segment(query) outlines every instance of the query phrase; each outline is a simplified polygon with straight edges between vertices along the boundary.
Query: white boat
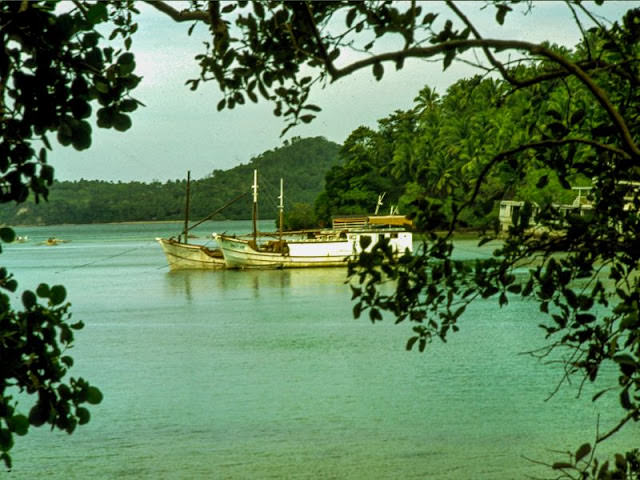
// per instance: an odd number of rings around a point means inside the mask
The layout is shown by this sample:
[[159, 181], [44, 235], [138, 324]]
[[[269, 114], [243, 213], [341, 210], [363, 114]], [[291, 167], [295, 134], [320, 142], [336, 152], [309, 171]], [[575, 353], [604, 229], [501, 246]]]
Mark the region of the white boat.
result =
[[[529, 224], [528, 233], [535, 235], [549, 234], [554, 236], [563, 235], [562, 231], [566, 226], [566, 222], [561, 220], [571, 215], [587, 216], [593, 211], [593, 206], [588, 197], [583, 196], [582, 192], [591, 190], [592, 187], [571, 187], [579, 193], [571, 204], [566, 204], [552, 203], [551, 207], [558, 212], [561, 221], [556, 224], [555, 228], [551, 228], [547, 225], [542, 225], [537, 221], [540, 214], [540, 206], [535, 203], [531, 203], [531, 212], [529, 220]], [[500, 205], [499, 214], [500, 234], [504, 236], [514, 224], [516, 218], [520, 215], [520, 211], [525, 205], [525, 201], [509, 200], [501, 200]]]
[[412, 252], [412, 233], [404, 227], [411, 222], [406, 217], [397, 215], [334, 219], [333, 229], [306, 232], [302, 235], [293, 235], [282, 231], [283, 196], [281, 183], [280, 206], [280, 231], [275, 240], [259, 241], [260, 236], [256, 230], [257, 175], [254, 171], [254, 232], [251, 238], [213, 234], [223, 254], [227, 268], [288, 268], [333, 267], [346, 266], [350, 260], [354, 259], [362, 252], [361, 241], [366, 236], [371, 240], [365, 250], [370, 250], [382, 238], [387, 239], [393, 251], [398, 254], [402, 254], [406, 251]]
[[220, 249], [212, 249], [203, 245], [191, 244], [186, 244], [172, 238], [167, 239], [163, 238], [156, 238], [165, 253], [170, 270], [189, 269], [220, 269], [225, 267], [225, 262], [222, 253]]
[[251, 239], [217, 234], [215, 238], [223, 253], [227, 268], [280, 268], [337, 267], [345, 266], [361, 252], [361, 238], [368, 237], [372, 240], [365, 250], [369, 250], [383, 237], [388, 240], [394, 252], [401, 254], [407, 251], [412, 252], [412, 233], [403, 228], [374, 226], [370, 225], [363, 228], [355, 228], [347, 230], [326, 230], [312, 234], [311, 238], [289, 238], [281, 240], [271, 240], [259, 245]]

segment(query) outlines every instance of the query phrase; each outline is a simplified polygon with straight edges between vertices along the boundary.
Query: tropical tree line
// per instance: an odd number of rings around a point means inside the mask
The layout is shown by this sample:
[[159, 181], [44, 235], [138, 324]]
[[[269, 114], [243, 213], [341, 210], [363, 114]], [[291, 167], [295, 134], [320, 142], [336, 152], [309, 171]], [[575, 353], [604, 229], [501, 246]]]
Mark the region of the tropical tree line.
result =
[[[257, 168], [259, 176], [260, 214], [262, 218], [276, 218], [280, 183], [280, 178], [284, 180], [286, 205], [312, 204], [324, 184], [324, 177], [328, 169], [339, 163], [339, 145], [320, 137], [310, 138], [293, 137], [282, 145], [252, 158], [248, 163], [239, 165], [228, 170], [215, 170], [205, 178], [190, 181], [190, 217], [194, 220], [203, 218], [244, 193], [249, 194], [253, 180], [253, 170]], [[97, 180], [55, 181], [50, 188], [48, 203], [29, 201], [14, 205], [3, 205], [0, 209], [0, 222], [12, 225], [25, 224], [94, 223], [172, 220], [183, 219], [185, 214], [186, 179], [163, 182], [110, 182]], [[251, 196], [247, 195], [220, 212], [215, 219], [246, 219], [251, 217]]]
[[[373, 212], [379, 195], [384, 194], [384, 214], [394, 207], [400, 212], [412, 216], [419, 212], [414, 200], [419, 197], [442, 207], [441, 216], [429, 219], [435, 227], [446, 228], [453, 218], [453, 206], [463, 200], [474, 187], [488, 161], [500, 152], [511, 149], [538, 132], [546, 132], [549, 138], [563, 128], [562, 121], [579, 122], [586, 128], [595, 128], [599, 121], [593, 99], [583, 98], [581, 107], [571, 111], [568, 105], [568, 92], [563, 90], [543, 95], [527, 90], [513, 91], [506, 80], [477, 75], [471, 78], [461, 79], [449, 87], [442, 96], [426, 85], [418, 94], [411, 109], [397, 111], [378, 121], [377, 128], [360, 127], [350, 134], [340, 151], [343, 162], [331, 168], [326, 177], [325, 189], [316, 200], [315, 207], [318, 218], [327, 221], [332, 215], [348, 213], [359, 214]], [[482, 189], [478, 193], [475, 207], [460, 213], [456, 227], [489, 230], [497, 228], [499, 201], [505, 199], [526, 200], [540, 205], [571, 202], [576, 194], [570, 187], [590, 185], [591, 179], [576, 172], [561, 178], [531, 152], [528, 161], [517, 165], [503, 164], [485, 175]], [[574, 157], [587, 154], [585, 148], [571, 153]], [[542, 73], [545, 65], [537, 64], [531, 68]]]

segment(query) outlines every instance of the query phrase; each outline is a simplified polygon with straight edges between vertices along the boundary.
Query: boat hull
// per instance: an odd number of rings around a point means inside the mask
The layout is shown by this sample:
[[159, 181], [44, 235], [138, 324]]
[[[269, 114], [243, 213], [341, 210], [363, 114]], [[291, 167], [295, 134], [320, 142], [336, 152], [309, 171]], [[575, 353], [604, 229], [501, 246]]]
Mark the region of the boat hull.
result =
[[156, 238], [165, 253], [170, 270], [198, 269], [203, 270], [215, 270], [225, 268], [225, 262], [222, 253], [219, 249], [210, 249], [201, 245], [180, 243], [174, 240], [161, 238]]
[[296, 244], [289, 243], [290, 255], [273, 252], [265, 252], [254, 249], [247, 240], [218, 236], [217, 240], [223, 252], [227, 268], [299, 268], [322, 267], [333, 267], [346, 266], [349, 259], [353, 257], [350, 250], [350, 244], [346, 242], [335, 242], [331, 249], [323, 254], [315, 254], [310, 250], [304, 254], [296, 249]]

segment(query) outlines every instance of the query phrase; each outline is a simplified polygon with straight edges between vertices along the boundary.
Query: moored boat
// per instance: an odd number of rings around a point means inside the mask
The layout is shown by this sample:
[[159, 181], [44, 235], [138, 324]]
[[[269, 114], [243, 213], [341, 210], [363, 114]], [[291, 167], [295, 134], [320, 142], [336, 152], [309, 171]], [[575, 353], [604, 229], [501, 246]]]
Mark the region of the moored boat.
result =
[[189, 233], [190, 230], [210, 219], [217, 214], [236, 201], [245, 196], [248, 192], [243, 193], [238, 196], [200, 221], [190, 226], [189, 221], [190, 177], [190, 172], [187, 172], [187, 180], [185, 214], [184, 227], [177, 239], [173, 237], [167, 238], [155, 237], [165, 254], [170, 270], [189, 269], [193, 269], [216, 270], [225, 268], [225, 263], [223, 255], [219, 248], [210, 248], [206, 245], [194, 244], [188, 244], [189, 238], [195, 238], [195, 235]]
[[412, 252], [412, 233], [404, 228], [368, 224], [364, 227], [341, 230], [327, 230], [309, 234], [304, 238], [288, 237], [282, 240], [272, 240], [259, 244], [252, 239], [222, 235], [214, 236], [224, 256], [228, 268], [297, 268], [320, 267], [344, 267], [362, 252], [361, 241], [363, 237], [369, 237], [371, 241], [365, 250], [370, 250], [380, 239], [385, 238], [389, 243], [393, 251], [399, 255], [407, 251]]
[[254, 171], [253, 198], [253, 235], [249, 237], [241, 237], [213, 234], [223, 254], [227, 268], [288, 268], [333, 267], [345, 266], [363, 251], [362, 240], [367, 236], [369, 241], [365, 250], [369, 250], [381, 239], [388, 241], [392, 251], [399, 255], [412, 250], [412, 233], [404, 227], [411, 223], [406, 217], [398, 215], [359, 217], [351, 217], [334, 219], [333, 228], [328, 230], [308, 231], [301, 234], [283, 233], [283, 201], [284, 197], [282, 179], [280, 189], [280, 230], [272, 239], [263, 241], [264, 236], [258, 234], [256, 226], [257, 198], [257, 172]]
[[225, 262], [221, 250], [209, 248], [203, 245], [191, 244], [183, 243], [175, 239], [156, 238], [165, 253], [170, 270], [189, 269], [220, 269], [225, 267]]

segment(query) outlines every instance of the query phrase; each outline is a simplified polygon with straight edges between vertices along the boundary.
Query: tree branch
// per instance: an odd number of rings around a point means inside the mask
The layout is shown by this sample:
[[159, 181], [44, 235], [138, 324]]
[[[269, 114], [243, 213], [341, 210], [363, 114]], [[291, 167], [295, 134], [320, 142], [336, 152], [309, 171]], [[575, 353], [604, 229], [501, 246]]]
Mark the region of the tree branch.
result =
[[590, 59], [592, 58], [592, 54], [589, 41], [584, 29], [577, 15], [575, 10], [569, 1], [565, 0], [565, 3], [572, 13], [574, 20], [578, 26], [580, 30], [582, 37], [584, 40], [587, 51], [588, 57]]
[[305, 2], [306, 8], [302, 10], [304, 10], [308, 24], [312, 31], [315, 40], [317, 44], [321, 59], [323, 62], [328, 72], [332, 77], [336, 77], [337, 71], [331, 59], [330, 58], [322, 40], [320, 33], [314, 20], [312, 15], [310, 2]]
[[629, 420], [634, 419], [634, 417], [638, 415], [638, 411], [634, 410], [625, 416], [617, 425], [604, 435], [600, 435], [596, 440], [596, 443], [600, 443], [613, 435], [621, 429]]
[[[493, 56], [488, 47], [481, 47], [490, 63], [498, 70], [505, 80], [514, 85], [520, 87], [522, 86], [518, 80], [514, 77], [512, 77], [502, 63], [500, 62]], [[482, 40], [482, 37], [473, 24], [469, 20], [457, 7], [451, 0], [446, 0], [447, 6], [456, 13], [456, 14], [471, 31], [477, 39]]]
[[201, 21], [207, 24], [211, 24], [211, 21], [209, 13], [204, 11], [198, 10], [193, 11], [188, 9], [178, 10], [164, 1], [146, 0], [142, 0], [146, 3], [163, 13], [167, 15], [176, 22], [195, 21]]
[[386, 61], [397, 62], [402, 61], [407, 58], [427, 58], [456, 49], [481, 48], [512, 49], [526, 51], [533, 55], [538, 55], [546, 58], [561, 66], [583, 83], [606, 112], [616, 127], [627, 150], [635, 157], [640, 157], [640, 149], [634, 141], [624, 119], [612, 104], [607, 95], [582, 68], [560, 55], [541, 45], [515, 40], [483, 39], [470, 39], [468, 40], [452, 40], [428, 47], [416, 47], [377, 55], [354, 62], [340, 69], [336, 69], [332, 76], [333, 81], [353, 73], [358, 70]]

